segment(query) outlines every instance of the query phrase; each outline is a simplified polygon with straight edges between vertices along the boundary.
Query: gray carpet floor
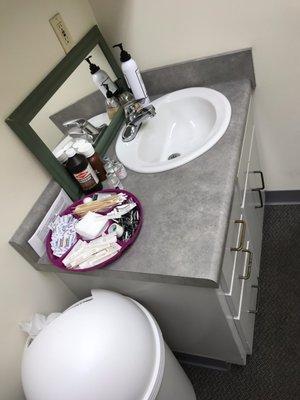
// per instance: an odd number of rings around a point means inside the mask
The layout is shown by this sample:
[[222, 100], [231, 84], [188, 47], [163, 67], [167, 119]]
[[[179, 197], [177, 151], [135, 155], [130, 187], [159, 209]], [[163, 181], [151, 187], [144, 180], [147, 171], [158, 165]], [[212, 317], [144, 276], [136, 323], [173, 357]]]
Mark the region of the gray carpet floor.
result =
[[261, 288], [259, 310], [256, 320], [253, 355], [248, 357], [247, 365], [243, 367], [232, 365], [229, 371], [221, 371], [191, 366], [183, 366], [193, 384], [197, 395], [197, 400], [239, 400], [300, 400], [300, 394], [300, 205], [290, 205], [288, 206], [266, 206], [263, 245], [260, 275], [260, 284]]

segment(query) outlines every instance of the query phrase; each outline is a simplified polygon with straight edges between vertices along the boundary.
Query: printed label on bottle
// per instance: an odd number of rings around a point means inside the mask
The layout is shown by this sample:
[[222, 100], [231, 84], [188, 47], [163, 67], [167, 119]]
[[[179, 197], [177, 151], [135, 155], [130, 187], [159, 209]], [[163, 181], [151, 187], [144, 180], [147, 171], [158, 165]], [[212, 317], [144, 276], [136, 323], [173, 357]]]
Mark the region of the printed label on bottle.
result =
[[89, 163], [87, 167], [87, 168], [79, 173], [75, 173], [73, 174], [76, 180], [78, 181], [81, 186], [83, 190], [89, 190], [91, 189], [99, 183], [99, 180]]
[[100, 86], [102, 86], [102, 91], [103, 89], [106, 94], [106, 87], [104, 86], [105, 84], [108, 85], [108, 89], [114, 94], [116, 92], [117, 88], [115, 84], [113, 83], [109, 77], [107, 77], [101, 84]]

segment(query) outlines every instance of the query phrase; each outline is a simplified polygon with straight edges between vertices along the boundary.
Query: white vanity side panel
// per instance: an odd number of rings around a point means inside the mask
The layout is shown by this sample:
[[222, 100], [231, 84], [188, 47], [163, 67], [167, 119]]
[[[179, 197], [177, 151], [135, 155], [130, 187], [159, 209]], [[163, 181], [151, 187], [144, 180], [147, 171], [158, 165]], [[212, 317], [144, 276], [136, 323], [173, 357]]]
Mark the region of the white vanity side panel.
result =
[[[256, 208], [256, 206], [260, 205], [259, 194], [257, 191], [252, 191], [252, 189], [262, 186], [262, 182], [259, 174], [252, 173], [255, 171], [261, 171], [260, 160], [259, 161], [258, 151], [255, 134], [255, 128], [254, 126], [251, 146], [250, 159], [248, 169], [245, 194], [242, 206], [245, 212], [250, 231], [250, 235], [254, 248], [254, 255], [258, 268], [260, 267], [260, 263], [262, 244], [264, 212], [264, 208]], [[261, 191], [263, 202], [265, 202], [265, 192]]]
[[156, 318], [160, 326], [167, 344], [175, 351], [244, 365], [246, 355], [230, 313], [222, 291], [217, 289], [165, 284], [117, 279], [108, 279], [90, 276], [81, 276], [69, 274], [60, 274], [58, 275], [73, 292], [80, 298], [89, 297], [91, 288], [102, 288], [115, 291], [130, 296], [143, 304]]
[[237, 175], [237, 179], [238, 185], [240, 189], [241, 199], [243, 196], [246, 184], [246, 180], [248, 169], [248, 165], [250, 157], [250, 150], [252, 138], [254, 122], [253, 109], [253, 99], [251, 96], [249, 104], [247, 119], [242, 147], [240, 159], [238, 169]]

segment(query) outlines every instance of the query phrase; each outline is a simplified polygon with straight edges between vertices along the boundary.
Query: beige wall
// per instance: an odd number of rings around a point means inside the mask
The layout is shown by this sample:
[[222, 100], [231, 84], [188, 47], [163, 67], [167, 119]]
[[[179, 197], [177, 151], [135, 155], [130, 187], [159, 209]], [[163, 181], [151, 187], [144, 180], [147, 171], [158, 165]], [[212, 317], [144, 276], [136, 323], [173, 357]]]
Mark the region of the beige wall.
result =
[[61, 13], [76, 43], [96, 22], [87, 0], [53, 0], [49, 1], [33, 0], [0, 0], [0, 51], [1, 55], [0, 92], [0, 117], [1, 203], [0, 251], [1, 256], [0, 267], [1, 274], [0, 295], [0, 398], [4, 400], [18, 400], [23, 398], [20, 382], [20, 361], [25, 337], [17, 328], [18, 321], [29, 319], [33, 312], [49, 312], [62, 309], [74, 301], [75, 297], [54, 274], [38, 273], [7, 244], [9, 239], [49, 180], [49, 176], [13, 132], [5, 125], [4, 120], [54, 66], [64, 57], [64, 53], [48, 21], [57, 11]]
[[287, 189], [300, 189], [300, 164], [299, 160], [300, 142], [300, 53], [299, 49], [300, 27], [300, 0], [254, 0], [250, 1], [224, 0], [154, 0], [150, 1], [130, 0], [90, 0], [98, 22], [105, 37], [110, 45], [122, 41], [140, 66], [143, 69], [247, 47], [253, 47], [255, 69], [257, 81], [257, 87], [255, 95], [257, 113], [256, 122], [259, 134], [260, 151], [268, 187], [272, 190]]

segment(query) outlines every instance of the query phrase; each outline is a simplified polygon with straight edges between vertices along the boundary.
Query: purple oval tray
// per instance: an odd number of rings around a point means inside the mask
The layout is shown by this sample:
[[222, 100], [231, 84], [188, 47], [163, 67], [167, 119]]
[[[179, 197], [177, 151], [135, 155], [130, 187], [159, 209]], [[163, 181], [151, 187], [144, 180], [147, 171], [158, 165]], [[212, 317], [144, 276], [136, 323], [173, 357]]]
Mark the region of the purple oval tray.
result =
[[[124, 252], [133, 244], [140, 232], [143, 221], [143, 210], [140, 202], [136, 196], [130, 192], [122, 189], [105, 189], [95, 193], [123, 193], [127, 194], [128, 198], [133, 200], [137, 204], [137, 208], [139, 212], [139, 223], [136, 228], [133, 235], [129, 240], [125, 241], [118, 240], [117, 242], [121, 247], [120, 251], [114, 256], [108, 260], [104, 261], [104, 262], [92, 267], [83, 269], [74, 269], [66, 268], [62, 261], [72, 249], [77, 242], [77, 240], [72, 247], [60, 258], [53, 255], [51, 248], [50, 242], [51, 242], [52, 231], [50, 230], [45, 239], [46, 249], [47, 255], [49, 259], [54, 266], [58, 268], [66, 271], [79, 272], [85, 272], [105, 267], [121, 257]], [[61, 211], [60, 216], [72, 213], [76, 206], [83, 203], [83, 199], [80, 199], [72, 204], [62, 212]], [[106, 213], [110, 212], [114, 207], [113, 207], [104, 212]], [[86, 197], [91, 197], [94, 193], [85, 196]], [[77, 236], [78, 240], [80, 238], [78, 234]], [[76, 215], [73, 216], [77, 219]], [[100, 213], [104, 215], [104, 213]]]

